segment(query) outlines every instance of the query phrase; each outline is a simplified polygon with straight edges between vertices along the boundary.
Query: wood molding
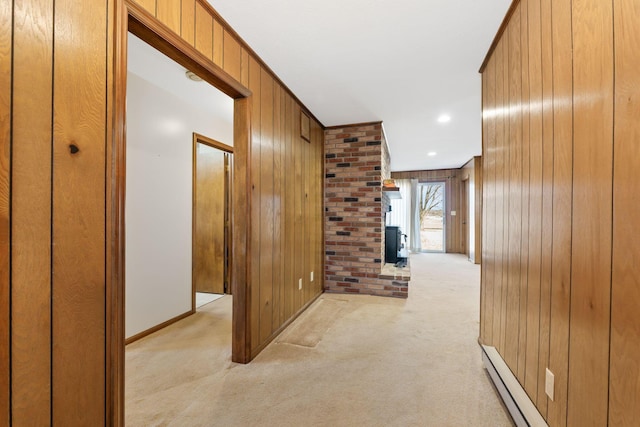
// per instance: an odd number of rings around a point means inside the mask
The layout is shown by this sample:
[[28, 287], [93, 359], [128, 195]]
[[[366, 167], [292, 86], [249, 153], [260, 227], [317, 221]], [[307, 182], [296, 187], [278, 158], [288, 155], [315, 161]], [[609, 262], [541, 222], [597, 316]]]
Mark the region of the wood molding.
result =
[[130, 31], [175, 61], [197, 73], [205, 80], [235, 99], [234, 116], [234, 147], [222, 148], [235, 154], [233, 185], [236, 190], [233, 194], [232, 224], [233, 254], [239, 258], [232, 265], [231, 278], [233, 293], [233, 335], [232, 356], [235, 362], [247, 363], [251, 360], [250, 349], [250, 313], [247, 299], [250, 295], [247, 280], [250, 262], [247, 258], [249, 242], [250, 199], [246, 196], [250, 193], [250, 109], [249, 98], [251, 91], [242, 85], [188, 44], [135, 3], [128, 1], [110, 3], [115, 9], [115, 33], [109, 40], [108, 50], [113, 51], [113, 62], [109, 63], [113, 81], [112, 101], [107, 107], [114, 112], [113, 121], [107, 136], [107, 211], [106, 274], [107, 288], [106, 315], [107, 319], [106, 344], [106, 425], [124, 426], [124, 367], [125, 345], [192, 314], [192, 310], [140, 334], [125, 340], [124, 318], [125, 298], [125, 216], [124, 205], [126, 184], [126, 116], [127, 38]]
[[154, 333], [191, 315], [195, 313], [195, 308], [177, 316], [148, 329], [137, 334], [125, 340], [125, 346]]
[[512, 16], [520, 2], [520, 0], [513, 0], [513, 1], [504, 18], [492, 42], [480, 68], [478, 73], [483, 73], [486, 67], [489, 60], [502, 37], [503, 34], [507, 28]]
[[234, 137], [233, 186], [234, 190], [232, 194], [232, 246], [231, 287], [233, 298], [232, 358], [235, 363], [248, 363], [251, 359], [251, 314], [249, 302], [251, 297], [251, 288], [248, 284], [251, 268], [251, 260], [249, 256], [251, 248], [251, 224], [250, 220], [251, 210], [251, 200], [248, 196], [251, 192], [251, 181], [250, 177], [251, 163], [251, 98], [236, 99], [234, 106]]
[[194, 144], [198, 142], [204, 143], [204, 144], [222, 151], [233, 154], [234, 150], [233, 147], [223, 143], [216, 140], [194, 132], [193, 135], [193, 142]]
[[124, 286], [125, 258], [125, 213], [124, 209], [125, 197], [126, 157], [126, 98], [128, 11], [123, 2], [113, 2], [115, 22], [115, 31], [109, 38], [109, 51], [113, 52], [110, 67], [112, 71], [110, 84], [113, 89], [108, 107], [113, 113], [113, 125], [107, 128], [107, 145], [106, 232], [106, 286], [107, 290], [106, 301], [106, 425], [124, 426], [124, 398], [125, 340], [125, 290]]
[[208, 58], [191, 46], [183, 39], [138, 5], [131, 1], [125, 0], [129, 13], [129, 31], [136, 35], [156, 49], [190, 70], [206, 81], [234, 99], [246, 97], [251, 95], [250, 91]]

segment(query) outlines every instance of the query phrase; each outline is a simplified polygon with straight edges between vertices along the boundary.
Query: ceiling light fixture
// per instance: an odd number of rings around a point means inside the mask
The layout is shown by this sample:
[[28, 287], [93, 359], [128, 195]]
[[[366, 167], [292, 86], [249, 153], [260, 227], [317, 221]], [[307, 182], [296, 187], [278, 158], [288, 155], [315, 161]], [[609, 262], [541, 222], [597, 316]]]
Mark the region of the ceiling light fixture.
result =
[[432, 157], [436, 155], [438, 153], [434, 152], [428, 152], [427, 155]]
[[447, 123], [451, 121], [451, 117], [450, 116], [446, 114], [443, 114], [439, 116], [437, 120], [440, 123]]
[[186, 77], [191, 80], [197, 82], [202, 82], [200, 81], [204, 80], [193, 72], [188, 70], [185, 73]]

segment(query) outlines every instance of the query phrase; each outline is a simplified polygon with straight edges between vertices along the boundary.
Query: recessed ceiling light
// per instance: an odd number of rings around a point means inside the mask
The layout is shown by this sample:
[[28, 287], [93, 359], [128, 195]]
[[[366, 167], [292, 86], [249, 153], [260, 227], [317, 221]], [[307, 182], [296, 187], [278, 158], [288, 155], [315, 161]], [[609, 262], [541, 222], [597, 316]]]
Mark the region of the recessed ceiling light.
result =
[[186, 77], [191, 80], [194, 81], [199, 82], [204, 80], [193, 72], [188, 70], [185, 72]]
[[428, 152], [427, 155], [430, 156], [434, 156], [438, 153], [434, 152]]
[[447, 123], [451, 121], [451, 117], [450, 116], [446, 114], [443, 114], [439, 116], [437, 120], [440, 123]]

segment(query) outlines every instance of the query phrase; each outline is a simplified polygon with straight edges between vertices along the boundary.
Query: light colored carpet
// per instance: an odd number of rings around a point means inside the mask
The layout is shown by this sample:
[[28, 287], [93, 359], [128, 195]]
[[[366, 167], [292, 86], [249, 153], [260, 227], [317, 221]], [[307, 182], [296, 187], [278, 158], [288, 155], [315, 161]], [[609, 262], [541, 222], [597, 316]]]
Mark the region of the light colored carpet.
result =
[[230, 360], [231, 296], [226, 296], [186, 319], [127, 347], [126, 364], [126, 422], [128, 426], [471, 426], [512, 426], [511, 422], [482, 366], [480, 349], [477, 343], [479, 308], [479, 268], [466, 260], [464, 256], [439, 254], [418, 254], [411, 257], [412, 280], [408, 300], [366, 296], [325, 294], [249, 365], [234, 364]]
[[196, 308], [199, 308], [218, 299], [223, 297], [225, 295], [221, 294], [205, 293], [200, 292], [196, 292], [196, 297], [195, 304]]

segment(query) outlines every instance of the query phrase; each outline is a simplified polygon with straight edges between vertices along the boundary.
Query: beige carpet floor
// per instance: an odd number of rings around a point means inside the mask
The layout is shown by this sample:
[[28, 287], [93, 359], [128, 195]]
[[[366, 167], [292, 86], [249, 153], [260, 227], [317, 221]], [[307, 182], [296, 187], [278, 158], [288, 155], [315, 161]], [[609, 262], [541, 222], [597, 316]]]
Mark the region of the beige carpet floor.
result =
[[470, 263], [462, 255], [418, 254], [411, 257], [412, 278], [407, 300], [355, 295], [324, 294], [249, 365], [241, 365], [230, 362], [231, 297], [227, 296], [208, 305], [193, 316], [128, 346], [126, 353], [126, 425], [131, 426], [503, 426], [513, 425], [482, 366], [480, 348], [477, 342], [479, 322], [479, 267]]

